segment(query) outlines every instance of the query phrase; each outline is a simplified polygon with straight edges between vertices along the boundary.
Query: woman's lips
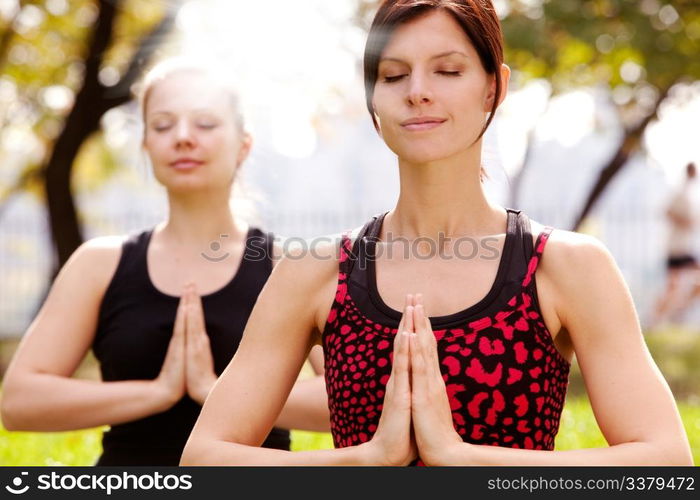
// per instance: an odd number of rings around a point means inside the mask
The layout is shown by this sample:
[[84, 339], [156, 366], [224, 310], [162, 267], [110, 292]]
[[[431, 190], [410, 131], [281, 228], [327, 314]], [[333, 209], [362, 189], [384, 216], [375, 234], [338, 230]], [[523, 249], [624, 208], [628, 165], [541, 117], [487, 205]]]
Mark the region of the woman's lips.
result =
[[444, 119], [429, 117], [424, 118], [416, 118], [405, 121], [400, 125], [405, 129], [411, 131], [422, 131], [431, 130], [439, 126], [447, 120]]
[[200, 166], [203, 162], [197, 160], [189, 159], [182, 159], [171, 163], [170, 165], [177, 170], [189, 170]]

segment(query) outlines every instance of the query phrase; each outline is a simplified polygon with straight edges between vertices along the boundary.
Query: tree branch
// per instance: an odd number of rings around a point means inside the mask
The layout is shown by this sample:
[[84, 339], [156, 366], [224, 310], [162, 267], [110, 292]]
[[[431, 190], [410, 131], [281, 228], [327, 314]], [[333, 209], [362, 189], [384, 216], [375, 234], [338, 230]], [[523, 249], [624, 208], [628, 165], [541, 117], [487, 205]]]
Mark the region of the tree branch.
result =
[[676, 82], [675, 82], [662, 90], [656, 101], [652, 111], [645, 116], [634, 128], [627, 130], [623, 139], [614, 155], [604, 168], [600, 171], [598, 179], [596, 183], [590, 192], [583, 208], [577, 218], [571, 230], [575, 231], [579, 229], [608, 185], [612, 180], [622, 169], [629, 159], [631, 155], [639, 149], [644, 132], [649, 124], [657, 115], [660, 105], [666, 98], [670, 90]]
[[103, 87], [103, 106], [102, 113], [127, 102], [131, 99], [131, 87], [141, 74], [143, 70], [149, 63], [156, 49], [160, 44], [162, 40], [170, 31], [174, 23], [177, 9], [172, 8], [168, 8], [163, 18], [142, 40], [132, 58], [127, 69], [118, 83], [110, 87]]

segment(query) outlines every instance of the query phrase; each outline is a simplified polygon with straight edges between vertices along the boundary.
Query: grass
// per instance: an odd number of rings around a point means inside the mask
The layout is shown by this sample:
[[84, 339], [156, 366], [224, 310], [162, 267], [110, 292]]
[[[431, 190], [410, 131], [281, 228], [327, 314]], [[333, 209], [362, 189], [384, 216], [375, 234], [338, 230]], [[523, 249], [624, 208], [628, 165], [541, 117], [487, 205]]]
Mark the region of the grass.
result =
[[[0, 428], [0, 465], [30, 466], [35, 465], [92, 465], [101, 452], [101, 428], [88, 430], [57, 433], [44, 433], [10, 432]], [[607, 445], [596, 423], [590, 405], [585, 397], [575, 396], [568, 399], [563, 414], [556, 449], [561, 450], [602, 447]], [[684, 424], [690, 440], [695, 464], [700, 463], [700, 405], [680, 402], [679, 407]], [[330, 434], [299, 431], [292, 431], [292, 449], [296, 451], [312, 449], [326, 449], [333, 447]]]

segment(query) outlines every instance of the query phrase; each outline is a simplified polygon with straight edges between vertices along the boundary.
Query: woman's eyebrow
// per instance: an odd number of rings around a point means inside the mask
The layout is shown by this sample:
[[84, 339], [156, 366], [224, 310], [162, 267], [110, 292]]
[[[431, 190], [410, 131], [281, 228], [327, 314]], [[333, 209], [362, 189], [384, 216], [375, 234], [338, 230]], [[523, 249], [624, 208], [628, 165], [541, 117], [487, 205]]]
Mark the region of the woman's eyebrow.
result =
[[[440, 53], [430, 57], [430, 60], [441, 58], [453, 55], [459, 55], [463, 57], [468, 59], [470, 57], [463, 52], [455, 50], [451, 50], [453, 51], [448, 51]], [[406, 61], [399, 58], [393, 57], [382, 57], [379, 62], [396, 62], [404, 64], [408, 64]]]
[[[200, 108], [194, 109], [189, 112], [194, 113], [207, 113], [214, 114], [216, 113], [215, 109], [207, 107]], [[164, 110], [158, 110], [150, 112], [150, 115], [158, 115], [158, 114], [174, 116], [176, 114], [174, 111]]]

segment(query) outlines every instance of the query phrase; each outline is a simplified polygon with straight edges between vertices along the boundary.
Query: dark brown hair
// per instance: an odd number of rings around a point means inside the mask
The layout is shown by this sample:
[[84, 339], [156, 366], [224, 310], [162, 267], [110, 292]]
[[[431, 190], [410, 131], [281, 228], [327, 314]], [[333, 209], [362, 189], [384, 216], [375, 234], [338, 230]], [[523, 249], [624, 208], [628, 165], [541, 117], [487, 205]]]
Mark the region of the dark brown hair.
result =
[[399, 26], [435, 10], [442, 10], [450, 14], [462, 28], [478, 53], [482, 66], [487, 73], [495, 76], [496, 94], [490, 115], [477, 140], [482, 137], [492, 120], [499, 103], [502, 91], [502, 85], [500, 77], [500, 68], [503, 62], [503, 41], [500, 23], [491, 0], [384, 0], [379, 7], [370, 29], [364, 53], [364, 79], [366, 95], [366, 104], [376, 128], [378, 127], [372, 103], [380, 58], [394, 31]]

